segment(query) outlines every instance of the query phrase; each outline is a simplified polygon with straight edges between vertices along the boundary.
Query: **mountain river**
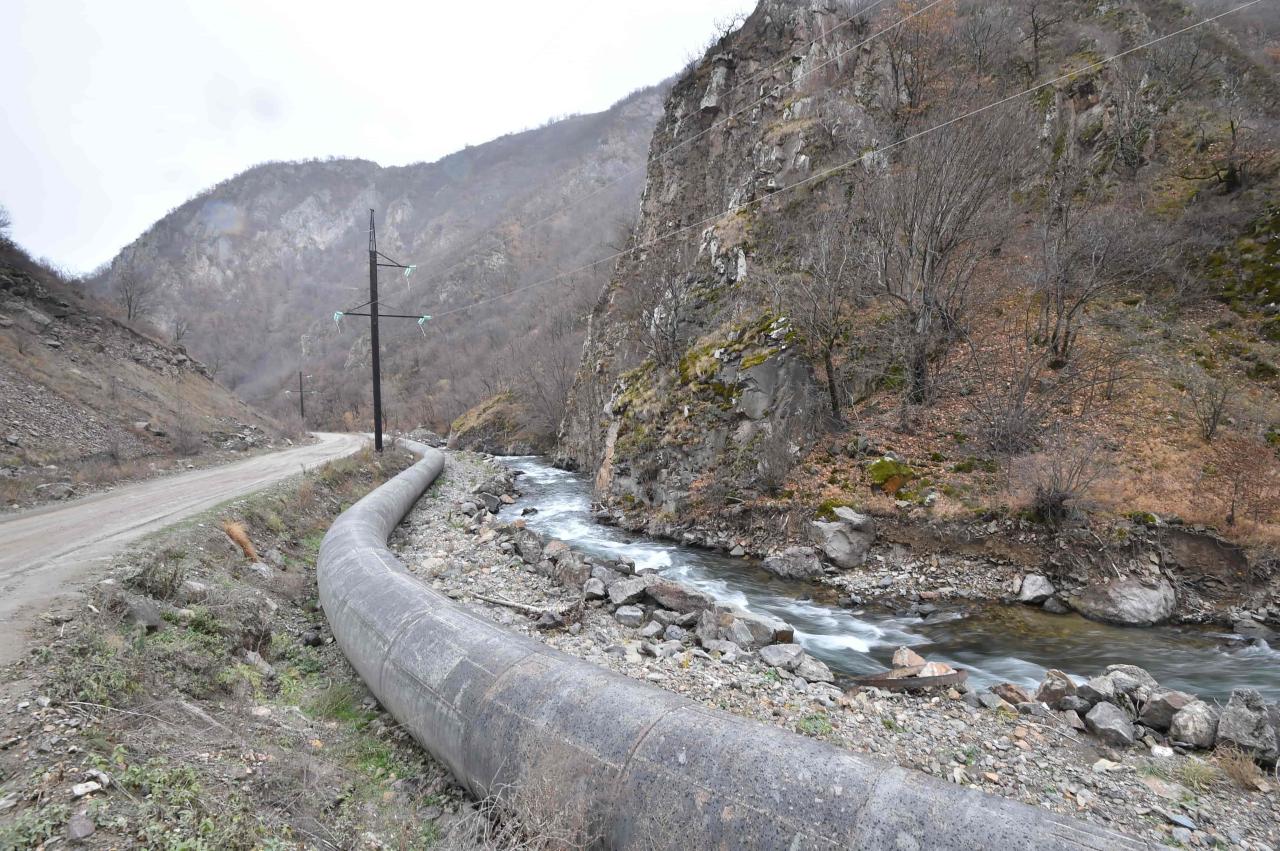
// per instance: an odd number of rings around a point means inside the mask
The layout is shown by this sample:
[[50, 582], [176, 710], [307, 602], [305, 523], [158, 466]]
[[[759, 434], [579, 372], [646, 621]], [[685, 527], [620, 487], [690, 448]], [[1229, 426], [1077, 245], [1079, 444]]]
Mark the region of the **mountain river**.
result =
[[1038, 684], [1047, 668], [1059, 668], [1078, 678], [1090, 676], [1112, 663], [1136, 664], [1150, 671], [1162, 685], [1225, 701], [1233, 687], [1257, 687], [1270, 701], [1280, 699], [1280, 653], [1263, 643], [1227, 648], [1229, 633], [1189, 627], [1119, 628], [1093, 622], [1075, 615], [1052, 615], [1024, 605], [970, 604], [924, 619], [871, 608], [851, 609], [838, 606], [832, 590], [814, 583], [776, 578], [750, 560], [633, 534], [597, 521], [591, 513], [591, 483], [577, 475], [551, 466], [538, 456], [500, 458], [508, 466], [523, 473], [518, 483], [525, 496], [503, 510], [504, 519], [515, 519], [528, 505], [538, 509], [524, 520], [541, 534], [563, 540], [583, 552], [606, 558], [628, 557], [638, 564], [654, 566], [664, 576], [698, 588], [718, 600], [783, 619], [794, 627], [797, 642], [840, 675], [853, 676], [884, 670], [895, 648], [906, 644], [928, 658], [968, 669], [972, 686], [1008, 681], [1027, 686]]

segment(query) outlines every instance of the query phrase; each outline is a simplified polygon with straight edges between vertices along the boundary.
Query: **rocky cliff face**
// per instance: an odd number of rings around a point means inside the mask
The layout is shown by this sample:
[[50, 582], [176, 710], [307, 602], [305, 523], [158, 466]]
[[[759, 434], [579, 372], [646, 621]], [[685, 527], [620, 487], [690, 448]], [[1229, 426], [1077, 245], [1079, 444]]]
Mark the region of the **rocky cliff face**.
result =
[[718, 499], [746, 490], [769, 490], [780, 484], [792, 457], [811, 442], [822, 402], [811, 365], [795, 351], [796, 335], [783, 312], [770, 302], [768, 286], [775, 260], [751, 244], [771, 217], [791, 214], [791, 199], [770, 203], [769, 194], [806, 178], [844, 153], [853, 138], [870, 145], [883, 136], [862, 102], [876, 83], [871, 52], [853, 48], [869, 31], [870, 23], [840, 26], [850, 15], [844, 5], [765, 0], [737, 32], [727, 37], [674, 86], [653, 139], [640, 219], [631, 243], [641, 249], [624, 259], [594, 309], [560, 444], [561, 462], [596, 471], [600, 497], [611, 503], [674, 517], [690, 504], [691, 494], [712, 488]]
[[[1198, 522], [1214, 523], [1191, 477], [1171, 496], [1157, 454], [1193, 469], [1212, 469], [1208, 450], [1188, 440], [1191, 419], [1166, 419], [1154, 430], [1142, 410], [1188, 410], [1193, 392], [1172, 374], [1189, 364], [1237, 387], [1268, 412], [1278, 410], [1276, 383], [1250, 364], [1275, 358], [1260, 297], [1236, 297], [1238, 273], [1251, 293], [1267, 292], [1266, 273], [1230, 258], [1256, 257], [1276, 172], [1276, 66], [1261, 45], [1277, 42], [1212, 28], [1098, 68], [1098, 59], [1203, 17], [1193, 7], [1132, 1], [1115, 7], [1068, 2], [1050, 31], [1031, 39], [1035, 3], [930, 9], [908, 2], [853, 21], [848, 4], [763, 0], [749, 18], [674, 84], [653, 137], [639, 220], [629, 247], [594, 306], [558, 447], [559, 462], [595, 473], [598, 497], [624, 523], [674, 535], [699, 525], [698, 540], [732, 540], [732, 527], [805, 529], [843, 504], [922, 520], [941, 507], [952, 517], [1014, 510], [1055, 452], [1051, 441], [1085, 436], [1106, 446], [1104, 465], [1124, 464], [1102, 508], [1116, 513], [1187, 511]], [[1006, 154], [987, 163], [1000, 179], [953, 270], [974, 298], [951, 305], [930, 294], [917, 309], [894, 271], [934, 181], [910, 179], [930, 167], [962, 197], [980, 178], [946, 177], [942, 146], [964, 157], [1000, 133]], [[1024, 319], [1042, 312], [1061, 221], [1054, 192], [1067, 173], [1096, 221], [1119, 222], [1146, 254], [1082, 297], [1068, 321], [1086, 353], [1066, 368], [1049, 354], [1049, 335], [1026, 332]], [[833, 209], [848, 228], [828, 244], [850, 246], [854, 294], [822, 316], [802, 297], [821, 291], [819, 228]], [[1141, 378], [1093, 408], [1077, 381], [1092, 362]], [[1035, 408], [1029, 441], [1000, 448], [991, 415], [1022, 417]], [[1057, 82], [949, 130], [949, 118], [1061, 75]], [[1239, 421], [1257, 447], [1271, 415]], [[929, 313], [944, 315], [941, 332], [919, 343]], [[1235, 348], [1210, 329], [1216, 321], [1248, 342]], [[929, 267], [935, 244], [901, 269]], [[1250, 125], [1250, 152], [1230, 127]], [[921, 368], [940, 377], [915, 393]], [[1157, 336], [1149, 322], [1157, 304], [1164, 330]], [[898, 204], [908, 190], [920, 192], [919, 205]], [[1252, 176], [1242, 184], [1231, 176], [1242, 166]]]
[[[183, 342], [230, 386], [249, 398], [279, 397], [300, 366], [331, 388], [328, 401], [317, 398], [316, 414], [367, 409], [368, 334], [366, 320], [352, 317], [336, 328], [331, 314], [367, 300], [367, 211], [375, 209], [380, 249], [393, 258], [419, 267], [409, 280], [392, 270], [383, 270], [384, 311], [432, 314], [482, 298], [501, 295], [530, 280], [601, 257], [620, 222], [631, 222], [643, 177], [643, 154], [661, 103], [659, 91], [638, 92], [604, 113], [569, 118], [455, 153], [437, 162], [390, 168], [358, 159], [264, 164], [226, 181], [170, 213], [124, 250], [92, 284], [103, 297], [113, 297], [122, 279], [132, 276], [159, 286], [151, 316], [161, 326], [189, 325]], [[583, 274], [548, 299], [537, 293], [498, 302], [476, 313], [432, 325], [426, 338], [412, 322], [388, 322], [383, 331], [390, 411], [445, 424], [492, 389], [497, 363], [514, 361], [532, 337], [561, 335], [548, 319], [551, 305], [573, 304], [565, 291], [599, 282]]]

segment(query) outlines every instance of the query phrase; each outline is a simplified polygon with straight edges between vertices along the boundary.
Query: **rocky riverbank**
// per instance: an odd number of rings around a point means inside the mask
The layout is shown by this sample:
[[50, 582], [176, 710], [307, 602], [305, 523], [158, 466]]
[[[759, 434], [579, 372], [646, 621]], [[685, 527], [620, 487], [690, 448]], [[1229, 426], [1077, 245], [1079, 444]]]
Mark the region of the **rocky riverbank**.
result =
[[[1084, 525], [1051, 533], [1040, 525], [1019, 517], [996, 517], [976, 521], [942, 520], [930, 516], [917, 506], [901, 506], [896, 514], [872, 516], [841, 505], [822, 505], [816, 517], [728, 510], [711, 522], [653, 516], [641, 510], [613, 507], [599, 511], [597, 519], [630, 531], [759, 560], [776, 574], [820, 581], [846, 594], [853, 605], [876, 603], [902, 610], [915, 603], [948, 600], [1014, 601], [1041, 606], [1051, 612], [1075, 611], [1091, 619], [1116, 625], [1209, 624], [1234, 630], [1247, 639], [1274, 640], [1280, 633], [1280, 572], [1268, 564], [1254, 564], [1244, 550], [1209, 531], [1146, 514], [1120, 519], [1097, 531]], [[1035, 577], [1035, 591], [1028, 594], [1023, 585], [1028, 576]]]
[[[562, 542], [544, 541], [520, 524], [500, 523], [494, 514], [512, 500], [510, 474], [479, 456], [452, 453], [446, 474], [399, 531], [396, 543], [407, 565], [431, 585], [514, 630], [534, 635], [561, 650], [720, 708], [997, 794], [1071, 814], [1154, 841], [1187, 846], [1273, 849], [1280, 846], [1280, 784], [1240, 754], [1250, 745], [1238, 731], [1257, 735], [1257, 757], [1266, 759], [1266, 734], [1277, 721], [1244, 694], [1218, 713], [1215, 738], [1227, 716], [1227, 750], [1199, 751], [1169, 734], [1176, 715], [1186, 713], [1186, 728], [1216, 711], [1212, 705], [1169, 693], [1138, 669], [1110, 668], [1083, 687], [1052, 674], [1039, 692], [1030, 696], [1013, 687], [978, 693], [963, 688], [902, 693], [837, 685], [827, 667], [794, 644], [787, 624], [717, 605], [696, 590], [661, 578], [624, 560], [607, 562], [578, 555]], [[873, 553], [871, 566], [841, 574], [862, 578], [877, 591], [919, 596], [940, 587], [931, 561], [920, 562], [918, 583], [891, 589], [877, 575], [902, 577], [879, 567]], [[849, 583], [847, 594], [865, 587]]]

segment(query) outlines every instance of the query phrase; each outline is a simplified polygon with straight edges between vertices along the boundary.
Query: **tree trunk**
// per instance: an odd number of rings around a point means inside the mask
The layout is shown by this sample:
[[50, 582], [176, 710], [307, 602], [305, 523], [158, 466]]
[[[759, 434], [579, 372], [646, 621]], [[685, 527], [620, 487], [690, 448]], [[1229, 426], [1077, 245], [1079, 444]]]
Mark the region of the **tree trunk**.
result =
[[827, 348], [824, 352], [824, 365], [826, 376], [831, 413], [834, 421], [838, 423], [842, 421], [836, 375], [831, 348]]

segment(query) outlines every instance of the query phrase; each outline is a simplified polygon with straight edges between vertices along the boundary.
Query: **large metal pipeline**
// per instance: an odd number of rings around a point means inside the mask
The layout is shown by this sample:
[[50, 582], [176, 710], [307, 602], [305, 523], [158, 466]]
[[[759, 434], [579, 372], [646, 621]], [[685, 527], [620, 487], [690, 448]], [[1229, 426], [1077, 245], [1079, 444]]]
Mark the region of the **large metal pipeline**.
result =
[[435, 592], [408, 573], [386, 546], [390, 534], [444, 468], [444, 454], [416, 442], [400, 443], [423, 458], [337, 518], [322, 543], [317, 571], [321, 602], [339, 646], [384, 707], [477, 797], [494, 796], [515, 812], [552, 814], [557, 832], [584, 835], [594, 847], [626, 849], [962, 849], [1125, 849], [1149, 847], [1143, 843], [1085, 822], [939, 780], [783, 730], [709, 708], [655, 686], [608, 671], [503, 628]]

